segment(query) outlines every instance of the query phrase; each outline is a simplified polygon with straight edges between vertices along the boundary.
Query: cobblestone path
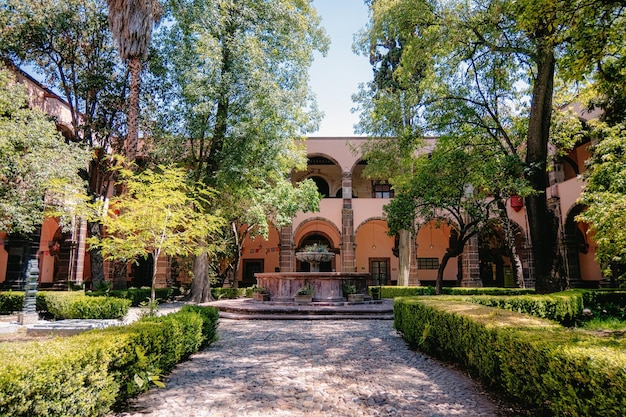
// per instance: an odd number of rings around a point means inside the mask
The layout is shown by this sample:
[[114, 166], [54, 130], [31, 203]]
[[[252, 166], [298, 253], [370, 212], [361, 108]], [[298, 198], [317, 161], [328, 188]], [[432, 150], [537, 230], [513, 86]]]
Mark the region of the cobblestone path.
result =
[[120, 417], [227, 417], [316, 416], [333, 417], [374, 416], [493, 416], [506, 415], [476, 384], [461, 373], [418, 352], [411, 351], [393, 328], [391, 320], [279, 321], [231, 320], [221, 319], [219, 330], [220, 340], [204, 351], [193, 355], [190, 361], [179, 364], [166, 380], [166, 389], [152, 389], [132, 402], [128, 411], [116, 415]]

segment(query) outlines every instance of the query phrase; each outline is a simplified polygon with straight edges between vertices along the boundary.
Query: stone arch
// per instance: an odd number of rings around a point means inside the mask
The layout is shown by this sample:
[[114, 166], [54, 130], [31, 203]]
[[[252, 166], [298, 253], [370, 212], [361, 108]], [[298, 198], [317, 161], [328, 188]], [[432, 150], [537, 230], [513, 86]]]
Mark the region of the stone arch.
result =
[[342, 167], [334, 158], [322, 153], [313, 153], [308, 155], [307, 168], [305, 171], [297, 171], [292, 174], [292, 179], [294, 183], [307, 179], [312, 179], [317, 185], [320, 192], [326, 198], [335, 198], [337, 194], [342, 188]]
[[[340, 241], [340, 235], [338, 230], [333, 224], [322, 218], [310, 219], [300, 225], [294, 235], [294, 239], [296, 247], [296, 251], [300, 250], [306, 246], [315, 244], [328, 246], [328, 251], [339, 254], [338, 242]], [[335, 256], [330, 262], [322, 262], [319, 267], [321, 272], [328, 272], [337, 270]], [[302, 262], [295, 259], [296, 271], [301, 271], [305, 272], [310, 271], [310, 265], [306, 262]]]
[[[415, 233], [416, 251], [418, 274], [419, 281], [423, 285], [435, 285], [438, 269], [445, 253], [450, 246], [450, 242], [453, 237], [458, 235], [455, 224], [445, 217], [439, 217], [425, 222], [421, 221]], [[445, 268], [443, 277], [445, 286], [454, 286], [459, 280], [459, 273], [461, 269], [459, 265], [460, 257], [456, 257], [449, 260]]]
[[339, 247], [341, 240], [341, 233], [338, 227], [333, 223], [327, 219], [322, 217], [312, 217], [299, 224], [293, 232], [294, 239], [294, 243], [298, 248], [304, 237], [314, 234], [319, 234], [325, 236], [329, 241], [333, 249]]

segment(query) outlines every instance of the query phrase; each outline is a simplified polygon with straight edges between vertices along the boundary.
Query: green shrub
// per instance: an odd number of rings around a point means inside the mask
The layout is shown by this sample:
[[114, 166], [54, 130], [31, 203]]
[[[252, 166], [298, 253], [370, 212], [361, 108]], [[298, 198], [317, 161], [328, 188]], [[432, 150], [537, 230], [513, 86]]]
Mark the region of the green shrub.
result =
[[88, 297], [81, 293], [63, 292], [48, 292], [43, 295], [45, 300], [46, 310], [49, 313], [56, 319], [121, 319], [126, 315], [131, 304], [129, 300], [107, 297]]
[[14, 312], [21, 311], [23, 307], [25, 292], [18, 292], [8, 291], [6, 292], [0, 292], [0, 314], [10, 314]]
[[583, 298], [581, 293], [576, 291], [566, 291], [558, 293], [539, 295], [509, 296], [475, 296], [468, 298], [472, 302], [493, 307], [529, 314], [538, 317], [557, 321], [564, 325], [569, 325], [582, 313], [583, 307]]
[[585, 333], [564, 328], [554, 322], [510, 311], [463, 302], [459, 297], [439, 297], [397, 298], [394, 303], [394, 324], [411, 346], [416, 347], [434, 356], [461, 364], [473, 375], [482, 379], [485, 384], [504, 390], [507, 394], [532, 408], [544, 409], [555, 415], [564, 416], [617, 416], [622, 414], [626, 406], [626, 343], [623, 339], [597, 338]]
[[235, 299], [241, 297], [246, 297], [248, 288], [222, 288], [218, 287], [216, 288], [211, 288], [211, 293], [214, 298], [219, 300], [222, 299]]
[[[131, 288], [123, 290], [111, 290], [91, 291], [86, 293], [87, 295], [96, 297], [101, 296], [105, 296], [131, 300], [131, 307], [139, 307], [143, 303], [150, 299], [151, 295], [151, 288]], [[165, 302], [180, 294], [179, 289], [169, 288], [157, 288], [155, 291], [156, 300], [160, 302]]]
[[217, 331], [219, 316], [219, 311], [214, 308], [207, 308], [194, 305], [186, 305], [181, 308], [181, 312], [191, 312], [199, 314], [203, 320], [202, 333], [205, 339], [204, 339], [201, 347], [204, 347], [217, 340]]
[[214, 339], [214, 335], [204, 335], [203, 329], [211, 327], [204, 324], [206, 319], [217, 321], [217, 312], [196, 308], [160, 317], [142, 320], [130, 325], [91, 331], [74, 337], [60, 338], [43, 342], [11, 343], [0, 343], [0, 416], [101, 416], [109, 414], [114, 404], [119, 404], [148, 387], [151, 381], [157, 381], [179, 361], [194, 352], [208, 339]]
[[[442, 290], [442, 294], [447, 295], [475, 295], [479, 294], [502, 295], [518, 295], [534, 293], [534, 290], [530, 289], [508, 288], [473, 288], [451, 287], [444, 287]], [[424, 287], [418, 286], [380, 286], [380, 294], [381, 298], [388, 298], [405, 297], [425, 295], [435, 295], [435, 288], [431, 286]]]

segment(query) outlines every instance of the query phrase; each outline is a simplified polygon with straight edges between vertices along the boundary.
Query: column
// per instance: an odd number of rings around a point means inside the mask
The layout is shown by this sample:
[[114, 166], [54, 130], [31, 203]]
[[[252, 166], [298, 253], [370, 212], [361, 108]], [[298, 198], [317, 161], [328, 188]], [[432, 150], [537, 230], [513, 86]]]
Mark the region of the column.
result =
[[341, 272], [357, 272], [355, 248], [354, 221], [354, 215], [352, 207], [352, 176], [351, 172], [342, 172], [342, 194], [343, 198], [342, 219], [341, 242]]
[[279, 232], [280, 240], [279, 245], [280, 249], [279, 256], [279, 267], [281, 272], [295, 272], [295, 243], [294, 245], [292, 226], [290, 225], [281, 228]]
[[479, 254], [478, 247], [478, 235], [475, 235], [467, 241], [462, 255], [463, 269], [463, 277], [461, 283], [461, 287], [482, 287], [482, 282], [480, 276]]

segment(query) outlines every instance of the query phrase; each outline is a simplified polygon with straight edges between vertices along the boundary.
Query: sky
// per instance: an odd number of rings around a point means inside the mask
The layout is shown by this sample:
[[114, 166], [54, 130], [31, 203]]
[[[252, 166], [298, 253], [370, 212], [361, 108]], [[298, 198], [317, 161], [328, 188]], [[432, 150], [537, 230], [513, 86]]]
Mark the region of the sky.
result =
[[325, 115], [317, 132], [310, 134], [310, 136], [355, 136], [353, 126], [358, 120], [358, 115], [350, 112], [354, 105], [350, 97], [357, 92], [359, 84], [369, 81], [373, 76], [368, 57], [354, 54], [352, 50], [353, 36], [367, 24], [368, 12], [363, 0], [313, 0], [313, 3], [322, 19], [322, 24], [331, 40], [330, 48], [325, 58], [317, 52], [314, 62], [309, 72], [310, 76], [310, 85], [317, 98], [318, 107]]

